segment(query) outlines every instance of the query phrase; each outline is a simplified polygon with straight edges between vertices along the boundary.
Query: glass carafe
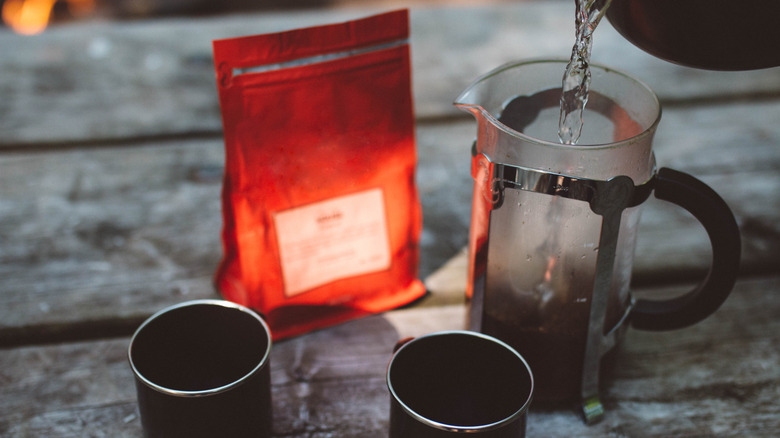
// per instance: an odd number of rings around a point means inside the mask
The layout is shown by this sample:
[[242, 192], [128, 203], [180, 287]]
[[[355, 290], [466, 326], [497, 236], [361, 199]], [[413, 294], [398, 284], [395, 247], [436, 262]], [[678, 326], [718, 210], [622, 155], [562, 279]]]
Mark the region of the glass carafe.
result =
[[[669, 169], [657, 170], [651, 143], [662, 112], [657, 97], [647, 86], [627, 75], [606, 67], [592, 66], [592, 86], [579, 145], [562, 145], [557, 139], [560, 84], [566, 61], [533, 60], [503, 66], [478, 79], [456, 99], [456, 106], [476, 116], [478, 130], [472, 153], [473, 198], [469, 264], [470, 327], [506, 341], [528, 359], [537, 381], [536, 400], [560, 400], [581, 399], [585, 416], [591, 422], [604, 412], [598, 398], [599, 363], [603, 355], [618, 342], [629, 321], [637, 328], [656, 330], [673, 329], [695, 323], [716, 310], [732, 289], [739, 263], [740, 237], [733, 215], [721, 198], [705, 185], [689, 175]], [[679, 299], [666, 301], [637, 301], [630, 295], [629, 286], [641, 205], [653, 192], [657, 198], [673, 202], [692, 212], [704, 224], [713, 245], [713, 265], [710, 275], [696, 290]]]

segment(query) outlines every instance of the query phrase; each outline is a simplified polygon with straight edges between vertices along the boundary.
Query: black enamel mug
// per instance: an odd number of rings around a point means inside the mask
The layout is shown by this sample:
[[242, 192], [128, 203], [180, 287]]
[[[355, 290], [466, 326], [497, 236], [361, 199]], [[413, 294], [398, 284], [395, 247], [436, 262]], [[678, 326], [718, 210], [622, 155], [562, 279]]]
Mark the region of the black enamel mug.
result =
[[445, 331], [422, 336], [398, 345], [387, 369], [387, 383], [391, 397], [389, 438], [426, 438], [464, 436], [486, 438], [519, 438], [525, 436], [527, 412], [532, 398], [534, 383], [532, 373], [524, 358], [502, 341], [481, 333], [465, 331]]
[[270, 330], [261, 317], [243, 306], [220, 300], [196, 300], [169, 307], [153, 315], [140, 326], [132, 337], [128, 352], [129, 359], [135, 378], [140, 416], [146, 437], [270, 437], [272, 414], [269, 365], [271, 344]]

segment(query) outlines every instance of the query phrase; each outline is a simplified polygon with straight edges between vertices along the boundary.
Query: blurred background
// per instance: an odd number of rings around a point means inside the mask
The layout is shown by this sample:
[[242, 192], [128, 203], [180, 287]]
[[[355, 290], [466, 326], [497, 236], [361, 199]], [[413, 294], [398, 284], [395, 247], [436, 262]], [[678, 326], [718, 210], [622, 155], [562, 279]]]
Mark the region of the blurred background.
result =
[[[467, 0], [282, 0], [0, 0], [2, 7], [2, 26], [11, 28], [20, 33], [33, 34], [41, 32], [48, 26], [56, 26], [75, 21], [98, 20], [130, 20], [142, 18], [182, 16], [187, 17], [269, 10], [283, 10], [313, 8], [333, 8], [349, 6], [383, 5], [392, 6], [407, 6], [425, 4], [474, 4], [497, 3], [524, 0], [491, 0], [485, 1]], [[552, 1], [574, 1], [572, 0], [548, 0]]]

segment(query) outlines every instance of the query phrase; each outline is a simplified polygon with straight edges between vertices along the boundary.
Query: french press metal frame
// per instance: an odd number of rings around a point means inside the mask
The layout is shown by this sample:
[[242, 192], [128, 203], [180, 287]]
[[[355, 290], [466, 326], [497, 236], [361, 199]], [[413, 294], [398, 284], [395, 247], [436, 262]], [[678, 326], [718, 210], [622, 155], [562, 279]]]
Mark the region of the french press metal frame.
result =
[[[483, 154], [489, 164], [489, 179], [491, 186], [493, 209], [502, 207], [505, 189], [521, 190], [587, 202], [593, 212], [602, 217], [595, 274], [582, 372], [581, 395], [581, 412], [586, 423], [591, 424], [600, 420], [605, 413], [599, 394], [599, 369], [602, 356], [614, 347], [630, 325], [639, 329], [656, 331], [677, 329], [699, 322], [717, 309], [727, 297], [733, 286], [739, 266], [741, 241], [737, 224], [728, 206], [713, 190], [692, 176], [663, 167], [647, 181], [636, 186], [629, 176], [616, 176], [605, 181], [575, 177], [518, 166], [493, 162]], [[686, 209], [700, 221], [709, 235], [713, 254], [712, 266], [705, 280], [694, 290], [677, 298], [663, 301], [638, 300], [631, 298], [625, 312], [614, 327], [605, 329], [604, 323], [613, 272], [622, 213], [625, 209], [637, 206], [646, 201], [652, 192], [656, 198], [674, 203]]]

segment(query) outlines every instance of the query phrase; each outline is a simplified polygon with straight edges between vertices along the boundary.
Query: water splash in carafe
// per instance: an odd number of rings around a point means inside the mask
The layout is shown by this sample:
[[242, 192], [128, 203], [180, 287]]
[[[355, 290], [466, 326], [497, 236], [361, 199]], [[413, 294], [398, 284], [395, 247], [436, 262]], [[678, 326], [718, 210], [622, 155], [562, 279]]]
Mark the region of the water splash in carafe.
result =
[[563, 76], [558, 136], [561, 143], [566, 144], [577, 144], [583, 128], [583, 113], [587, 102], [591, 76], [589, 64], [591, 55], [593, 33], [612, 0], [576, 0], [576, 40], [572, 50], [571, 58]]

